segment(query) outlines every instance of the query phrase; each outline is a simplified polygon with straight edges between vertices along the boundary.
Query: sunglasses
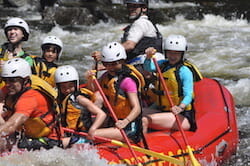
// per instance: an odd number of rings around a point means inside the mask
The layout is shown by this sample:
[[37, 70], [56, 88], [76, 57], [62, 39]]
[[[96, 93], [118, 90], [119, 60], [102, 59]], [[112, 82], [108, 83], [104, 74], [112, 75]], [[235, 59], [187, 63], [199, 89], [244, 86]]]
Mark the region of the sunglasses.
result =
[[115, 66], [121, 63], [119, 62], [121, 61], [116, 61], [114, 62], [102, 62], [102, 64], [106, 67], [111, 66]]
[[14, 77], [5, 77], [7, 78], [3, 78], [1, 79], [5, 82], [12, 83], [19, 82], [23, 80], [22, 78]]
[[137, 4], [127, 4], [127, 8], [130, 9], [134, 9], [143, 7], [143, 5]]

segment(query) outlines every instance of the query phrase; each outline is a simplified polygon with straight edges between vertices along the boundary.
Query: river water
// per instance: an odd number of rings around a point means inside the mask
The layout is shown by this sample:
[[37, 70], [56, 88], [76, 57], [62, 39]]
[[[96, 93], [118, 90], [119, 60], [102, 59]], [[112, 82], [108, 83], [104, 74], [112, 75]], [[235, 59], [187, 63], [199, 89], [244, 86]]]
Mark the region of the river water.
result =
[[[238, 151], [236, 155], [232, 157], [230, 161], [224, 164], [224, 166], [245, 166], [250, 164], [250, 124], [249, 120], [250, 114], [250, 51], [250, 23], [242, 19], [237, 19], [227, 20], [221, 16], [211, 15], [204, 15], [203, 20], [186, 20], [182, 15], [178, 15], [173, 21], [158, 25], [159, 30], [165, 37], [171, 34], [180, 34], [185, 36], [188, 41], [188, 52], [186, 55], [187, 58], [197, 65], [205, 77], [218, 79], [231, 92], [234, 97], [236, 105], [238, 124], [240, 136], [240, 141]], [[77, 26], [69, 30], [65, 30], [64, 27], [56, 26], [49, 33], [44, 33], [40, 30], [36, 29], [31, 29], [30, 40], [23, 45], [30, 52], [37, 55], [40, 55], [40, 46], [42, 39], [49, 35], [55, 35], [61, 38], [64, 44], [64, 51], [61, 60], [57, 63], [62, 64], [70, 64], [74, 66], [78, 69], [82, 82], [84, 82], [84, 72], [92, 66], [93, 62], [89, 54], [93, 51], [99, 50], [107, 43], [113, 41], [119, 41], [122, 34], [122, 29], [127, 25], [113, 22], [102, 23], [92, 26]], [[107, 165], [107, 161], [99, 159], [94, 149], [79, 152], [76, 148], [63, 151], [57, 148], [48, 151], [32, 152], [26, 153], [21, 156], [15, 154], [1, 158], [0, 166], [11, 166], [18, 165], [23, 166], [28, 165], [41, 166], [50, 165], [48, 166], [60, 165], [71, 166], [72, 164], [76, 166], [79, 165]], [[1, 30], [0, 41], [2, 44], [5, 40], [3, 30]]]

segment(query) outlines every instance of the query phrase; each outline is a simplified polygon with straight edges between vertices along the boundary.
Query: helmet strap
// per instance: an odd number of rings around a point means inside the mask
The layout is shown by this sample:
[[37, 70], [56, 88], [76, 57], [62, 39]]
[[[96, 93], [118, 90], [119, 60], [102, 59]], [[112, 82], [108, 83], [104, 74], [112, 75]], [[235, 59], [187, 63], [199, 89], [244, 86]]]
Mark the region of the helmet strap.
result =
[[23, 78], [19, 81], [22, 81], [20, 82], [22, 86], [22, 90], [21, 88], [20, 93], [22, 93], [28, 89], [26, 88], [29, 88], [28, 84], [29, 85], [31, 85], [31, 81], [29, 77], [25, 77], [27, 78]]

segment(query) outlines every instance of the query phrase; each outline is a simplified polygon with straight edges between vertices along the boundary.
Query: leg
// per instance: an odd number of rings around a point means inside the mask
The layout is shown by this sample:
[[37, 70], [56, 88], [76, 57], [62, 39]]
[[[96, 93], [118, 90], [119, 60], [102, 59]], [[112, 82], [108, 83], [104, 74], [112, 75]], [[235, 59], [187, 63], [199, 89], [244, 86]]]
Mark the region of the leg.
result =
[[97, 129], [94, 135], [97, 136], [103, 137], [111, 139], [113, 139], [121, 141], [123, 140], [123, 136], [121, 134], [120, 130], [116, 128], [112, 127], [111, 128], [107, 128]]
[[[154, 129], [160, 130], [167, 129], [175, 130], [179, 130], [179, 128], [176, 122], [176, 119], [173, 113], [168, 112], [166, 113], [158, 113], [149, 115], [149, 117], [153, 120], [151, 121], [153, 122], [149, 123], [149, 127], [150, 127]], [[185, 130], [189, 130], [190, 126], [189, 122], [188, 121], [186, 117], [185, 119], [182, 115], [178, 115], [180, 119], [182, 127]]]

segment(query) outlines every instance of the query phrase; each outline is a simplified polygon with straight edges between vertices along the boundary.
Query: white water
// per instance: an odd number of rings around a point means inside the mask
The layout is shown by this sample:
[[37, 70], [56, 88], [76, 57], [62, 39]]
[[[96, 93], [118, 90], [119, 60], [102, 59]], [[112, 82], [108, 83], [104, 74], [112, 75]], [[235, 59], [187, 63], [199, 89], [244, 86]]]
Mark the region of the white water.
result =
[[95, 149], [91, 149], [90, 147], [80, 148], [82, 149], [74, 148], [63, 150], [61, 148], [56, 148], [49, 150], [43, 150], [31, 152], [25, 152], [21, 154], [23, 155], [17, 154], [13, 154], [5, 157], [1, 157], [1, 161], [0, 166], [32, 166], [82, 166], [99, 165], [106, 166], [108, 165], [107, 161], [103, 159], [99, 159], [99, 157], [97, 154], [97, 150]]
[[[203, 20], [186, 20], [180, 14], [174, 21], [159, 25], [157, 26], [164, 36], [171, 34], [182, 34], [188, 39], [189, 47], [187, 57], [199, 67], [204, 76], [217, 79], [228, 88], [233, 95], [237, 106], [238, 125], [241, 133], [241, 140], [238, 153], [227, 165], [237, 166], [246, 165], [250, 160], [250, 124], [249, 120], [250, 112], [250, 53], [249, 49], [250, 43], [250, 24], [245, 20], [239, 19], [231, 20], [227, 20], [220, 16], [210, 15], [205, 15]], [[40, 54], [40, 45], [43, 38], [48, 35], [55, 35], [61, 38], [64, 43], [64, 52], [60, 64], [70, 64], [75, 66], [78, 70], [83, 81], [83, 73], [90, 68], [92, 61], [90, 55], [91, 51], [100, 50], [103, 45], [111, 41], [119, 41], [122, 34], [122, 29], [126, 24], [119, 24], [111, 23], [100, 23], [94, 26], [79, 26], [77, 31], [71, 31], [63, 30], [63, 27], [57, 26], [48, 33], [43, 33], [39, 30], [32, 29], [30, 40], [24, 44], [30, 52], [34, 54]], [[76, 149], [67, 150], [63, 151], [56, 148], [48, 151], [36, 152], [30, 152], [21, 156], [14, 155], [1, 159], [0, 166], [5, 165], [11, 166], [14, 165], [39, 165], [43, 166], [48, 165], [106, 165], [106, 162], [98, 159], [95, 150], [83, 151], [79, 153]], [[0, 42], [3, 43], [5, 38], [1, 30]]]

